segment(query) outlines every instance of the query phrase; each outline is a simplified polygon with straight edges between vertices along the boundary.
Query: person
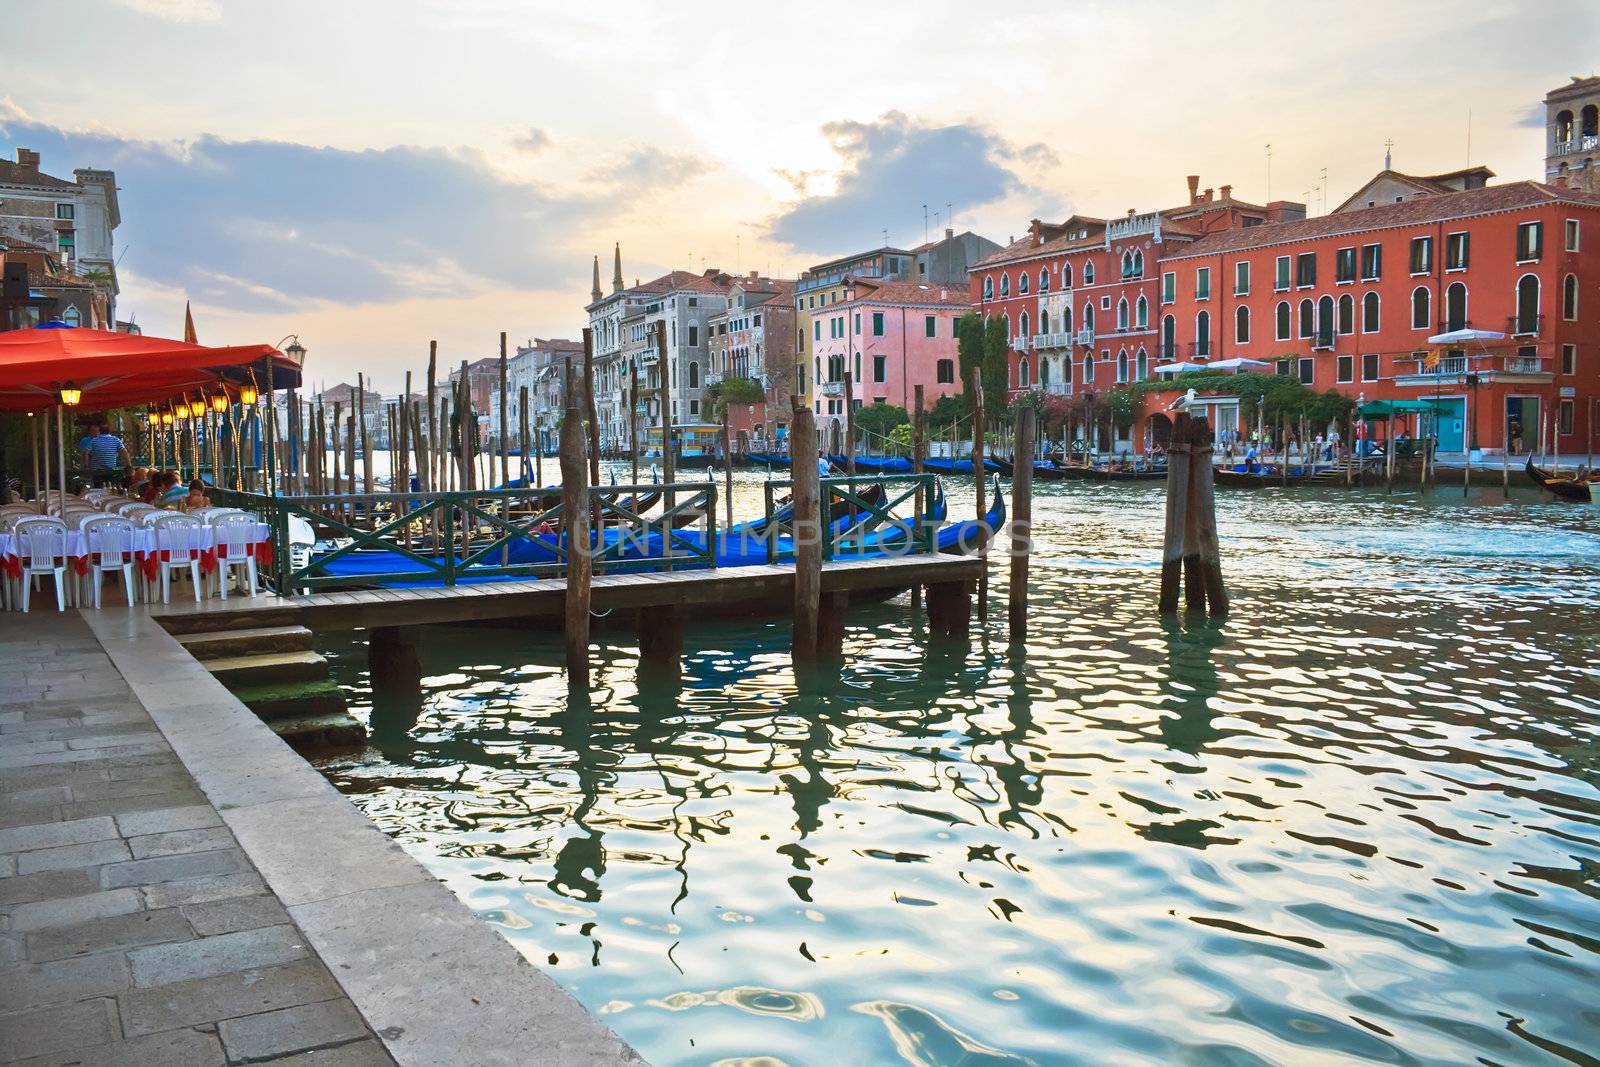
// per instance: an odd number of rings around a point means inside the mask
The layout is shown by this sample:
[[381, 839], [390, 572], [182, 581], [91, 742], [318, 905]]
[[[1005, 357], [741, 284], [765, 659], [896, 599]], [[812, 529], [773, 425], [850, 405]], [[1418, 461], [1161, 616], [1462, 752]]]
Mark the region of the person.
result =
[[831, 476], [831, 466], [824, 452], [819, 449], [818, 456], [818, 472], [819, 478], [826, 478]]
[[1324, 454], [1324, 439], [1323, 434], [1319, 432], [1315, 437], [1313, 443], [1313, 449], [1311, 458], [1313, 463], [1320, 462]]
[[103, 421], [96, 424], [94, 435], [84, 438], [82, 453], [82, 468], [89, 483], [95, 487], [111, 485], [125, 485], [133, 467], [128, 452], [121, 439], [110, 433], [108, 424]]
[[188, 486], [187, 496], [183, 499], [181, 506], [183, 510], [190, 511], [202, 509], [210, 506], [210, 502], [206, 492], [207, 487], [201, 479], [195, 477]]
[[169, 470], [163, 472], [159, 484], [159, 490], [153, 502], [162, 507], [178, 507], [187, 495], [187, 490], [181, 483], [177, 472]]
[[1258, 461], [1259, 457], [1259, 452], [1256, 441], [1253, 437], [1245, 454], [1246, 471], [1251, 474], [1258, 473], [1259, 467]]
[[151, 469], [146, 479], [138, 488], [138, 499], [145, 504], [155, 504], [164, 489], [163, 480], [165, 472], [155, 469]]

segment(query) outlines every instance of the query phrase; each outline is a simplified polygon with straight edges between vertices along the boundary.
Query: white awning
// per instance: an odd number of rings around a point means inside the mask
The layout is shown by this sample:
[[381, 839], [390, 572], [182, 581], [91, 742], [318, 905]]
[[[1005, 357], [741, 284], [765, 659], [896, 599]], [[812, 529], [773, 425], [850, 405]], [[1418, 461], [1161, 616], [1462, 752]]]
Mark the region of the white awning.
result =
[[1167, 375], [1207, 369], [1206, 365], [1181, 362], [1155, 368], [1158, 374], [1163, 374]]
[[1474, 341], [1494, 341], [1506, 339], [1506, 334], [1502, 332], [1474, 329], [1462, 329], [1432, 336], [1427, 339], [1429, 344], [1451, 345]]
[[1266, 368], [1271, 365], [1266, 362], [1240, 357], [1236, 357], [1215, 362], [1206, 365], [1207, 369], [1218, 370], [1240, 370]]

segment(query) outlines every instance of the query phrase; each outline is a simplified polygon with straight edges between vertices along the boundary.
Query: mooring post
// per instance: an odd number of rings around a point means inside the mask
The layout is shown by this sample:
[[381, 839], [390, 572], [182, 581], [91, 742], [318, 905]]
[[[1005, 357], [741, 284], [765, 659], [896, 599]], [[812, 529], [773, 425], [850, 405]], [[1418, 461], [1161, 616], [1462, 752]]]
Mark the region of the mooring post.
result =
[[[853, 367], [847, 363], [844, 375], [845, 431], [845, 474], [852, 479], [856, 474], [855, 452], [855, 432]], [[850, 491], [854, 493], [854, 486], [850, 485]]]
[[[591, 484], [596, 486], [600, 485], [600, 443], [595, 392], [592, 330], [584, 328], [582, 337], [584, 358], [583, 373], [583, 417], [588, 428], [589, 471]], [[598, 523], [598, 509], [594, 517]]]
[[[914, 407], [912, 427], [912, 454], [911, 459], [913, 475], [919, 478], [914, 504], [914, 533], [920, 534], [924, 525], [924, 510], [928, 503], [921, 486], [920, 477], [923, 473], [923, 462], [925, 426], [925, 386], [917, 383], [914, 387]], [[922, 600], [922, 587], [914, 584], [910, 590], [911, 606], [914, 613], [920, 609]]]
[[[1187, 433], [1188, 476], [1184, 491], [1186, 497], [1183, 532], [1183, 590], [1185, 611], [1204, 612], [1206, 597], [1205, 580], [1202, 571], [1200, 551], [1202, 514], [1196, 500], [1194, 487], [1197, 470], [1202, 463], [1209, 463], [1208, 422], [1202, 417], [1192, 416], [1186, 427]], [[1285, 468], [1287, 468], [1287, 449], [1285, 449]]]
[[564, 633], [568, 688], [587, 689], [589, 682], [589, 643], [591, 588], [591, 565], [587, 473], [587, 445], [576, 384], [573, 379], [571, 361], [568, 356], [564, 386], [564, 414], [560, 434], [560, 460], [562, 495], [562, 518], [567, 550]]
[[820, 489], [817, 459], [817, 433], [813, 412], [800, 396], [793, 396], [791, 421], [793, 532], [795, 563], [792, 656], [797, 664], [815, 662], [818, 652], [818, 626], [821, 584], [821, 518]]
[[421, 678], [422, 673], [416, 640], [417, 627], [374, 627], [368, 631], [368, 668], [374, 708], [372, 725], [375, 733], [403, 732], [413, 726], [422, 704]]
[[1223, 582], [1220, 560], [1220, 550], [1215, 511], [1213, 444], [1208, 420], [1201, 418], [1194, 421], [1196, 428], [1189, 459], [1190, 473], [1189, 477], [1188, 510], [1195, 515], [1198, 545], [1189, 549], [1197, 555], [1206, 605], [1213, 617], [1225, 616], [1229, 609], [1229, 601]]
[[1189, 494], [1190, 448], [1191, 432], [1189, 428], [1190, 415], [1180, 412], [1176, 418], [1169, 450], [1164, 541], [1158, 611], [1163, 614], [1174, 614], [1178, 611], [1186, 528], [1186, 516]]
[[[971, 461], [975, 482], [975, 501], [976, 513], [980, 519], [986, 514], [986, 493], [984, 461], [985, 405], [981, 368], [975, 367], [970, 370], [972, 383], [973, 411], [973, 436], [971, 448]], [[979, 557], [985, 562], [978, 579], [977, 592], [977, 608], [981, 626], [987, 617], [988, 589], [987, 562], [988, 537], [980, 531]]]
[[638, 611], [636, 624], [639, 638], [639, 669], [641, 680], [665, 681], [680, 679], [682, 667], [685, 609], [679, 603], [642, 608]]
[[1029, 569], [1029, 557], [1031, 550], [1031, 528], [1033, 465], [1037, 414], [1032, 407], [1019, 406], [1015, 426], [1012, 486], [1012, 520], [1011, 524], [1008, 621], [1010, 642], [1018, 645], [1026, 640]]
[[499, 432], [499, 446], [501, 473], [500, 486], [505, 487], [510, 483], [509, 443], [508, 394], [509, 389], [508, 374], [507, 333], [501, 330], [499, 338], [499, 401], [498, 410]]
[[848, 591], [835, 591], [821, 595], [819, 602], [818, 627], [818, 659], [825, 661], [842, 662], [846, 618], [849, 600]]

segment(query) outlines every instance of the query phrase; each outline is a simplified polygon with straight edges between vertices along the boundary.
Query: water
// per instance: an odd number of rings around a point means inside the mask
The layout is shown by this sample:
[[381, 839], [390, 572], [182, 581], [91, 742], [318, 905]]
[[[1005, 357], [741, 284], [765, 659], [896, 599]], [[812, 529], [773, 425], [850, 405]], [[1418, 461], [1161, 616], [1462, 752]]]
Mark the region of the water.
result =
[[[1226, 624], [1163, 624], [1154, 614], [1161, 486], [1039, 485], [1032, 634], [1025, 658], [1010, 658], [1002, 644], [1004, 569], [997, 561], [989, 634], [962, 648], [929, 649], [905, 599], [851, 613], [845, 674], [825, 693], [798, 695], [787, 661], [783, 622], [710, 623], [691, 629], [682, 693], [637, 693], [631, 635], [604, 632], [591, 709], [568, 708], [556, 634], [510, 628], [435, 629], [425, 635], [426, 705], [413, 728], [382, 727], [367, 755], [326, 768], [339, 787], [504, 934], [656, 1064], [1384, 1063], [1593, 1063], [1600, 1046], [1600, 714], [1600, 527], [1590, 509], [1451, 489], [1427, 497], [1339, 492], [1222, 492], [1218, 508], [1234, 614]], [[349, 639], [330, 648], [365, 715], [361, 649]], [[757, 506], [759, 479], [740, 474], [744, 515]], [[971, 514], [970, 488], [952, 487], [952, 516]]]

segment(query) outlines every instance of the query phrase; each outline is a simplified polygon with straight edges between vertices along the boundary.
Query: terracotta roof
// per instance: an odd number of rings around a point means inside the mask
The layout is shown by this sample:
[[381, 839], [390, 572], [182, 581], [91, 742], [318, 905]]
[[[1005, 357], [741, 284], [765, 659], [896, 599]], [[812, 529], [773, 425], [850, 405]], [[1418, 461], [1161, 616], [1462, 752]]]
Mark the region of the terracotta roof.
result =
[[977, 262], [972, 269], [1052, 255], [1080, 249], [1104, 247], [1104, 233], [1100, 235], [1078, 239], [1063, 237], [1052, 239], [1036, 245], [1030, 235]]
[[1164, 259], [1189, 258], [1336, 235], [1353, 234], [1565, 202], [1600, 208], [1600, 196], [1525, 181], [1456, 192], [1443, 193], [1418, 199], [1351, 210], [1308, 219], [1227, 230], [1206, 236], [1184, 251]]
[[1581, 95], [1600, 88], [1600, 76], [1592, 76], [1585, 78], [1581, 78], [1574, 76], [1568, 84], [1552, 90], [1545, 96], [1547, 101], [1564, 98], [1570, 95]]
[[50, 188], [77, 189], [78, 185], [43, 173], [33, 166], [26, 166], [10, 161], [0, 161], [0, 183], [41, 186]]
[[855, 296], [844, 303], [868, 303], [919, 306], [971, 307], [972, 303], [968, 289], [962, 285], [942, 285], [927, 283], [892, 281], [878, 281], [874, 279], [853, 279]]
[[1493, 171], [1484, 166], [1473, 166], [1454, 171], [1431, 175], [1412, 175], [1390, 169], [1383, 170], [1364, 183], [1334, 209], [1334, 213], [1345, 211], [1358, 201], [1378, 182], [1385, 179], [1396, 180], [1410, 185], [1425, 194], [1443, 194], [1465, 191], [1449, 182], [1454, 179], [1466, 179], [1475, 176], [1481, 178], [1476, 187], [1484, 187], [1490, 178], [1495, 176]]
[[562, 339], [550, 339], [532, 338], [532, 348], [539, 350], [545, 350], [582, 353], [583, 349], [583, 344], [581, 340]]
[[48, 249], [36, 244], [0, 233], [0, 249], [19, 252], [32, 252], [50, 254]]

